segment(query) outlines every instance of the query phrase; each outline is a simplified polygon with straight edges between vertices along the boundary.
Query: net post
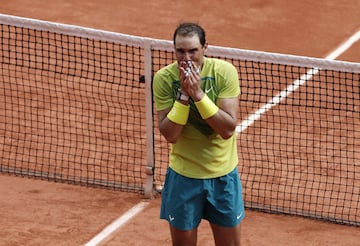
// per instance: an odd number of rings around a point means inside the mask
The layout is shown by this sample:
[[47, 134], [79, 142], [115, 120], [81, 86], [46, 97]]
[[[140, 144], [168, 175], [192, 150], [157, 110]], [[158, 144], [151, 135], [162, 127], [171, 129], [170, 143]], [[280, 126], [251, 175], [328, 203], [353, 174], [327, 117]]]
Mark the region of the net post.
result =
[[146, 157], [147, 161], [146, 168], [146, 181], [144, 189], [145, 198], [152, 199], [154, 198], [154, 138], [154, 134], [153, 111], [152, 88], [152, 61], [151, 46], [150, 42], [144, 41], [144, 58], [145, 86], [146, 92], [145, 90], [146, 114]]

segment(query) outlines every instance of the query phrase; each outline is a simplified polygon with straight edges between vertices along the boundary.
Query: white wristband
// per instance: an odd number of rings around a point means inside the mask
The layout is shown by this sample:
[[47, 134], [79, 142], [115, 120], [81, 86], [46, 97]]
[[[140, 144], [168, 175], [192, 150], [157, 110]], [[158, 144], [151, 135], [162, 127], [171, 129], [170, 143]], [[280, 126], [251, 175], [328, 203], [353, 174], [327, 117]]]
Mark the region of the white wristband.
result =
[[177, 95], [176, 100], [187, 101], [189, 100], [189, 96], [185, 94], [180, 90], [182, 89], [179, 89]]

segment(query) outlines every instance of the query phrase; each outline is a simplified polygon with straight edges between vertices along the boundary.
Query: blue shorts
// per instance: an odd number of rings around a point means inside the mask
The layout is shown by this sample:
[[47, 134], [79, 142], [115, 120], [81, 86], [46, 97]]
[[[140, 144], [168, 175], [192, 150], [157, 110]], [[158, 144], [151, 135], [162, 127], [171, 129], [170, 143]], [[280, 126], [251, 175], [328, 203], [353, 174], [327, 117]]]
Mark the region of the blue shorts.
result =
[[174, 227], [180, 230], [190, 230], [198, 227], [203, 218], [214, 224], [225, 227], [233, 227], [237, 225], [244, 219], [245, 215], [244, 205], [242, 193], [242, 187], [237, 167], [227, 175], [218, 178], [206, 179], [198, 179], [188, 178], [178, 174], [170, 168], [168, 168], [165, 181], [164, 187], [162, 191], [162, 198], [160, 214], [160, 218], [166, 220]]

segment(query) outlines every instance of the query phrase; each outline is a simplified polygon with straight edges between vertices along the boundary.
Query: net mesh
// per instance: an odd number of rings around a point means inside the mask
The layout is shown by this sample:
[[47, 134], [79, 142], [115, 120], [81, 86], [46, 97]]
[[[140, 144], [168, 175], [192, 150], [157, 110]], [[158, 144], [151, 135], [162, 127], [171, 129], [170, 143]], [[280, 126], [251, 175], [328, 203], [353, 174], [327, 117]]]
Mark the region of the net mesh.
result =
[[[0, 172], [84, 185], [93, 185], [125, 191], [143, 191], [147, 174], [153, 174], [154, 187], [162, 186], [168, 164], [168, 145], [157, 130], [157, 117], [152, 105], [146, 103], [147, 86], [146, 67], [150, 65], [150, 74], [175, 60], [169, 41], [157, 41], [135, 37], [131, 37], [77, 27], [75, 31], [59, 32], [59, 26], [32, 20], [30, 24], [22, 20], [21, 25], [13, 18], [0, 25], [1, 36], [0, 77], [0, 161]], [[360, 225], [360, 64], [355, 64], [300, 57], [289, 57], [282, 55], [261, 53], [265, 58], [259, 58], [259, 53], [250, 51], [242, 52], [240, 56], [236, 50], [210, 47], [208, 55], [230, 61], [239, 71], [242, 93], [240, 97], [238, 136], [239, 170], [244, 188], [245, 207], [267, 212], [297, 215], [351, 225]], [[145, 118], [146, 112], [154, 112], [150, 124]], [[149, 166], [149, 155], [153, 165]], [[34, 22], [42, 27], [34, 27]], [[145, 51], [151, 45], [150, 52]]]
[[143, 116], [145, 112], [144, 91], [145, 85], [138, 80], [143, 69], [143, 48], [124, 45], [55, 33], [5, 25], [1, 25], [1, 51], [0, 64], [1, 68], [0, 127], [2, 145], [1, 150], [1, 171], [23, 175], [28, 175], [56, 181], [105, 186], [127, 190], [143, 190], [142, 184], [145, 176], [143, 170], [145, 156], [144, 152], [146, 127]]
[[[216, 57], [229, 61], [237, 67], [240, 77], [242, 93], [240, 97], [240, 112], [238, 118], [243, 120], [238, 129], [239, 170], [244, 187], [244, 197], [246, 207], [268, 212], [297, 215], [359, 226], [360, 184], [360, 155], [359, 151], [360, 141], [360, 74], [308, 67], [304, 64], [300, 66], [253, 61], [217, 56]], [[167, 161], [163, 143], [160, 147], [155, 149], [160, 157], [155, 161], [165, 167]], [[160, 62], [154, 66], [154, 72], [161, 67], [170, 62], [173, 58], [164, 61], [159, 57], [166, 57], [161, 51], [153, 51]], [[156, 180], [163, 180], [166, 169], [156, 169]]]

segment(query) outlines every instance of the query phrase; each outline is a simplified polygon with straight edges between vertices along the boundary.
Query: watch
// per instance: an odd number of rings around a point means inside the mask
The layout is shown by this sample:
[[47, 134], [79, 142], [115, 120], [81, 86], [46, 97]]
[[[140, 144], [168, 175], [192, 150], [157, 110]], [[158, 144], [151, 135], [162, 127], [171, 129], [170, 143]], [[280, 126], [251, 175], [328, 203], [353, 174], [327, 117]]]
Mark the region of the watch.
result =
[[179, 89], [177, 95], [176, 100], [187, 101], [189, 100], [189, 96], [185, 94], [180, 90], [182, 89]]

